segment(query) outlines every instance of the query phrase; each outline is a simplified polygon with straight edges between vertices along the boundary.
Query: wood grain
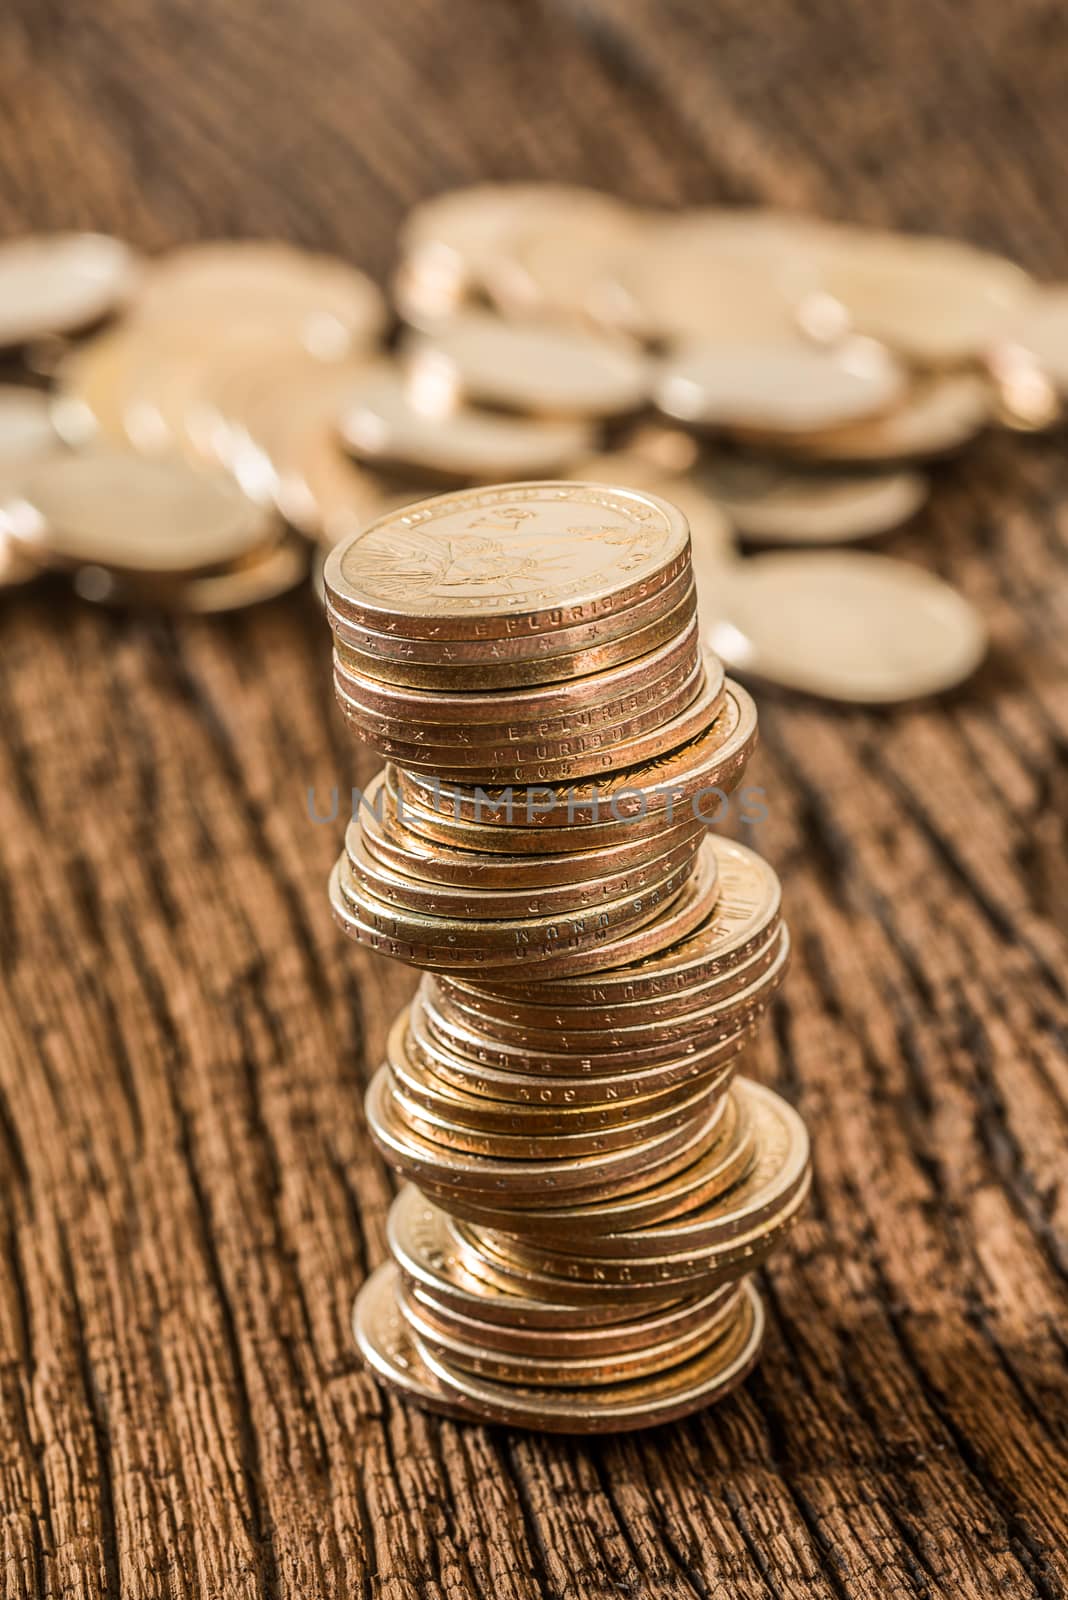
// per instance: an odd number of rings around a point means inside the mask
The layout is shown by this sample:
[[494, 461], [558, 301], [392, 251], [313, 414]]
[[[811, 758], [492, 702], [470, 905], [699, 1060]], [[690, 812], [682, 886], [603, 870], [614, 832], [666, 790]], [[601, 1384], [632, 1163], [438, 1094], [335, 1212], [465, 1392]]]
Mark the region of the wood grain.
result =
[[[751, 778], [767, 787], [770, 817], [753, 838], [784, 876], [797, 959], [754, 1066], [800, 1106], [816, 1138], [817, 1186], [810, 1217], [770, 1270], [767, 1355], [743, 1393], [705, 1416], [640, 1437], [582, 1444], [429, 1420], [384, 1398], [357, 1366], [347, 1324], [354, 1287], [382, 1256], [391, 1183], [367, 1136], [359, 1099], [410, 976], [345, 944], [329, 920], [324, 884], [341, 829], [309, 820], [306, 795], [370, 776], [374, 759], [349, 748], [330, 704], [325, 626], [307, 594], [228, 620], [163, 622], [95, 613], [51, 588], [6, 596], [0, 613], [0, 1580], [5, 1596], [107, 1600], [317, 1597], [770, 1600], [993, 1595], [1054, 1600], [1068, 1591], [1066, 1324], [1068, 1285], [1067, 869], [1068, 616], [1064, 441], [999, 438], [942, 473], [930, 514], [889, 546], [953, 578], [989, 618], [995, 652], [977, 682], [948, 702], [876, 714], [762, 696], [763, 748]], [[1063, 200], [1065, 14], [1049, 0], [967, 7], [622, 0], [195, 5], [191, 0], [114, 0], [105, 8], [11, 0], [0, 23], [0, 230], [92, 224], [154, 249], [190, 237], [249, 232], [339, 249], [384, 274], [399, 218], [420, 195], [489, 175], [585, 179], [644, 201], [755, 199], [963, 234], [1011, 250], [1037, 270], [1068, 272]]]

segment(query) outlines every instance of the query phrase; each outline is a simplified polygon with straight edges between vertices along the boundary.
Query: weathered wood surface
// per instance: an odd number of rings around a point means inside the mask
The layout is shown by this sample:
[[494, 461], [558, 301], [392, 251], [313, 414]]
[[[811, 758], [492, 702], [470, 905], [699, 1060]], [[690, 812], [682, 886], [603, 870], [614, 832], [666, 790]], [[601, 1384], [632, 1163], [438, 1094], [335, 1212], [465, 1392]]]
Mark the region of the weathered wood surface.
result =
[[[370, 774], [372, 759], [349, 751], [329, 704], [326, 630], [309, 595], [227, 621], [154, 622], [95, 613], [49, 591], [10, 595], [0, 605], [0, 1569], [5, 1596], [207, 1597], [658, 1597], [1058, 1597], [1068, 1590], [1066, 1323], [1068, 1280], [1065, 861], [1068, 622], [1064, 442], [1000, 439], [943, 474], [932, 514], [891, 545], [954, 577], [988, 615], [996, 648], [980, 679], [949, 703], [871, 715], [763, 696], [759, 763], [772, 814], [756, 840], [785, 877], [797, 960], [755, 1067], [801, 1106], [817, 1139], [818, 1177], [810, 1218], [769, 1274], [771, 1324], [764, 1364], [739, 1396], [710, 1414], [648, 1436], [586, 1445], [431, 1421], [383, 1399], [355, 1362], [347, 1321], [354, 1286], [383, 1253], [390, 1181], [363, 1127], [359, 1097], [410, 977], [345, 945], [329, 921], [324, 884], [340, 830], [308, 821], [305, 792]], [[963, 7], [691, 0], [402, 0], [390, 5], [114, 0], [105, 8], [10, 0], [0, 21], [0, 229], [95, 224], [154, 248], [199, 234], [276, 233], [344, 251], [382, 273], [402, 211], [424, 193], [483, 176], [543, 174], [594, 181], [643, 200], [761, 199], [961, 233], [1014, 251], [1037, 270], [1068, 273], [1064, 13], [1050, 0]]]

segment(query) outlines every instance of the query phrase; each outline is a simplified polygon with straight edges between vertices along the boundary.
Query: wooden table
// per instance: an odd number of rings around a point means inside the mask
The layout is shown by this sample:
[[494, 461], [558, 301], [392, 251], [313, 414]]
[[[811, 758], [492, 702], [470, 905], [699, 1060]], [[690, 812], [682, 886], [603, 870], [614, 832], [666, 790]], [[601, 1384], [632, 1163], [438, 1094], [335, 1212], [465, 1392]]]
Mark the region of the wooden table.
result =
[[[330, 704], [326, 627], [309, 593], [228, 620], [168, 622], [100, 613], [48, 589], [5, 596], [0, 619], [0, 949], [0, 1568], [5, 1596], [462, 1600], [971, 1596], [1058, 1597], [1068, 1586], [1065, 1365], [1068, 1282], [1065, 863], [1068, 618], [1064, 440], [997, 437], [941, 473], [931, 514], [889, 546], [953, 578], [989, 618], [994, 654], [977, 681], [947, 703], [871, 714], [764, 695], [759, 763], [771, 815], [755, 839], [784, 876], [796, 946], [794, 969], [753, 1065], [803, 1109], [817, 1143], [812, 1213], [767, 1277], [770, 1329], [763, 1365], [735, 1399], [682, 1425], [593, 1445], [430, 1420], [385, 1398], [357, 1365], [347, 1321], [354, 1287], [382, 1257], [391, 1182], [364, 1129], [360, 1097], [411, 975], [349, 947], [330, 922], [324, 885], [341, 829], [309, 820], [307, 794], [369, 777], [375, 760], [350, 749]], [[1066, 23], [1054, 0], [968, 6], [731, 0], [399, 0], [395, 3], [130, 0], [73, 8], [13, 0], [0, 27], [0, 228], [102, 226], [150, 249], [198, 236], [272, 233], [343, 252], [383, 274], [404, 209], [437, 189], [482, 178], [539, 175], [594, 182], [641, 201], [754, 200], [950, 232], [1010, 250], [1038, 271], [1068, 273], [1064, 195]]]

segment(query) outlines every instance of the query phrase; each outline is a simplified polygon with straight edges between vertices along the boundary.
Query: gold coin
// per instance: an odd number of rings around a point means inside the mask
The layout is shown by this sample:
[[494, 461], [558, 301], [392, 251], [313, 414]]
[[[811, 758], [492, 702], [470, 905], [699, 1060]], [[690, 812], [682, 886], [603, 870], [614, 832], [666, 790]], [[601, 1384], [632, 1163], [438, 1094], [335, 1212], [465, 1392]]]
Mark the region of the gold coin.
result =
[[569, 474], [577, 481], [600, 482], [652, 492], [674, 505], [685, 516], [691, 534], [691, 562], [707, 564], [732, 559], [735, 553], [731, 522], [702, 482], [689, 471], [697, 457], [697, 441], [687, 434], [644, 429], [629, 440], [627, 448], [584, 459]]
[[[436, 737], [450, 742], [476, 739], [507, 744], [537, 741], [549, 719], [566, 718], [565, 728], [584, 727], [591, 712], [610, 725], [622, 714], [639, 714], [653, 705], [663, 706], [692, 677], [699, 660], [696, 620], [692, 618], [685, 628], [636, 661], [624, 662], [579, 680], [513, 689], [507, 696], [485, 690], [428, 690], [383, 683], [359, 671], [335, 651], [334, 678], [343, 710], [386, 717], [403, 729], [442, 730]], [[333, 552], [324, 567], [328, 585]], [[500, 721], [505, 711], [511, 711], [510, 721]]]
[[566, 1157], [564, 1151], [540, 1159], [533, 1156], [523, 1159], [467, 1149], [436, 1136], [440, 1130], [429, 1118], [417, 1119], [403, 1110], [392, 1087], [387, 1066], [374, 1075], [364, 1106], [372, 1136], [387, 1162], [414, 1183], [500, 1200], [512, 1209], [541, 1203], [547, 1195], [562, 1197], [626, 1192], [643, 1184], [650, 1170], [662, 1178], [686, 1163], [707, 1139], [707, 1095], [695, 1094], [689, 1114], [619, 1149], [611, 1148]]
[[[571, 1187], [555, 1196], [554, 1204], [611, 1202], [616, 1197], [649, 1188], [685, 1168], [690, 1168], [716, 1138], [716, 1118], [724, 1096], [711, 1098], [706, 1116], [695, 1120], [679, 1141], [674, 1134], [669, 1148], [650, 1155], [648, 1144], [642, 1162], [629, 1161], [622, 1174], [618, 1164], [596, 1177], [584, 1172], [581, 1192]], [[445, 1217], [461, 1217], [474, 1206], [493, 1210], [495, 1225], [499, 1225], [501, 1217], [523, 1217], [523, 1225], [537, 1235], [537, 1219], [546, 1205], [545, 1193], [518, 1191], [514, 1183], [505, 1190], [472, 1184], [468, 1178], [457, 1184], [448, 1163], [442, 1161], [443, 1148], [426, 1142], [425, 1153], [434, 1156], [417, 1182], [423, 1199], [441, 1206]], [[579, 1294], [580, 1300], [591, 1301], [587, 1291]], [[643, 1313], [647, 1308], [644, 1304], [636, 1309]]]
[[0, 467], [6, 478], [12, 469], [31, 459], [56, 453], [62, 447], [51, 420], [50, 398], [42, 391], [28, 387], [0, 384]]
[[[609, 1236], [590, 1234], [582, 1241], [592, 1254], [581, 1255], [539, 1240], [534, 1232], [503, 1234], [449, 1215], [448, 1226], [455, 1236], [459, 1257], [474, 1275], [509, 1293], [521, 1282], [548, 1298], [565, 1292], [588, 1304], [605, 1294], [626, 1294], [636, 1305], [658, 1305], [667, 1298], [732, 1281], [760, 1267], [794, 1227], [806, 1203], [810, 1178], [806, 1172], [797, 1195], [771, 1223], [737, 1237], [717, 1251], [658, 1258], [594, 1256]], [[680, 1227], [691, 1219], [675, 1219]], [[729, 1194], [716, 1203], [727, 1203]]]
[[578, 886], [565, 882], [551, 887], [523, 888], [458, 887], [428, 882], [409, 873], [405, 861], [396, 869], [377, 860], [369, 845], [365, 815], [351, 821], [346, 832], [346, 853], [354, 879], [378, 899], [426, 915], [484, 922], [544, 917], [596, 908], [629, 894], [645, 890], [665, 873], [695, 857], [701, 838], [691, 833], [654, 849], [646, 848], [640, 857], [620, 866], [611, 855], [603, 860], [601, 876]]
[[684, 347], [665, 363], [657, 390], [657, 403], [665, 414], [687, 424], [710, 428], [755, 429], [790, 436], [874, 417], [896, 404], [907, 391], [907, 372], [886, 349], [870, 340], [857, 339], [831, 349], [791, 342], [711, 342]]
[[392, 685], [469, 693], [484, 689], [513, 689], [593, 677], [613, 667], [642, 660], [684, 635], [696, 612], [696, 592], [691, 581], [672, 609], [617, 639], [585, 645], [582, 649], [562, 654], [553, 651], [533, 660], [475, 660], [456, 663], [447, 660], [447, 646], [442, 646], [441, 659], [435, 663], [399, 661], [352, 649], [346, 644], [340, 630], [335, 630], [335, 662], [344, 672]]
[[[602, 1326], [576, 1326], [556, 1328], [514, 1326], [463, 1313], [423, 1286], [402, 1275], [398, 1290], [406, 1317], [412, 1308], [435, 1330], [467, 1339], [485, 1350], [542, 1358], [560, 1358], [570, 1361], [620, 1355], [682, 1336], [705, 1324], [736, 1292], [736, 1284], [720, 1286], [707, 1293], [689, 1297], [665, 1308], [642, 1306], [640, 1316]], [[623, 1304], [619, 1311], [626, 1316]]]
[[807, 1195], [810, 1179], [810, 1155], [807, 1131], [798, 1113], [770, 1089], [747, 1080], [738, 1080], [737, 1092], [743, 1092], [755, 1139], [756, 1157], [738, 1184], [696, 1209], [662, 1223], [631, 1229], [573, 1235], [551, 1248], [532, 1242], [525, 1229], [506, 1235], [474, 1225], [455, 1224], [474, 1246], [504, 1257], [512, 1270], [530, 1267], [537, 1273], [636, 1286], [639, 1282], [662, 1286], [734, 1265], [741, 1254], [748, 1267], [761, 1252], [766, 1253], [768, 1235], [793, 1219]]
[[[300, 427], [313, 427], [355, 477], [359, 472], [334, 439], [334, 418], [345, 396], [366, 370], [365, 358], [321, 359], [303, 348], [293, 330], [274, 332], [252, 322], [228, 326], [198, 319], [191, 323], [139, 324], [140, 350], [131, 355], [118, 383], [124, 431], [136, 448], [147, 453], [176, 453], [227, 467], [253, 497], [269, 499], [277, 494], [273, 463], [254, 442], [249, 426], [273, 403], [276, 411], [284, 404], [289, 436]], [[365, 520], [372, 515], [372, 502], [368, 502]]]
[[762, 1001], [764, 988], [773, 989], [781, 977], [789, 956], [789, 937], [784, 923], [777, 918], [770, 934], [752, 954], [734, 964], [724, 963], [719, 972], [692, 987], [657, 997], [599, 1007], [591, 1002], [587, 1007], [546, 1004], [539, 999], [541, 985], [503, 987], [479, 986], [455, 976], [436, 975], [434, 990], [448, 997], [449, 1005], [487, 1036], [512, 1042], [528, 1029], [535, 1029], [535, 1037], [557, 1037], [561, 1048], [580, 1049], [594, 1034], [604, 1045], [624, 1046], [643, 1032], [684, 1040], [694, 1025], [693, 1019], [708, 1009], [725, 1018], [729, 1015], [745, 1016], [752, 1001]]
[[[423, 1291], [457, 1315], [487, 1321], [505, 1331], [561, 1334], [624, 1327], [634, 1319], [635, 1308], [606, 1297], [600, 1305], [580, 1307], [574, 1300], [546, 1301], [523, 1291], [504, 1295], [468, 1273], [461, 1263], [443, 1211], [426, 1201], [414, 1186], [404, 1185], [390, 1208], [387, 1227], [390, 1252], [409, 1286]], [[692, 1305], [697, 1297], [680, 1296], [668, 1304], [677, 1310]]]
[[719, 1337], [709, 1348], [665, 1373], [621, 1384], [552, 1392], [459, 1375], [420, 1345], [395, 1296], [399, 1278], [393, 1263], [386, 1263], [373, 1274], [359, 1294], [354, 1312], [354, 1332], [363, 1358], [378, 1378], [418, 1405], [450, 1416], [573, 1434], [623, 1431], [669, 1421], [704, 1407], [740, 1383], [755, 1363], [763, 1335], [763, 1310], [754, 1289], [745, 1284], [737, 1329]]
[[743, 1379], [755, 1364], [763, 1334], [763, 1312], [755, 1290], [745, 1284], [737, 1319], [709, 1348], [664, 1372], [608, 1386], [557, 1391], [503, 1384], [465, 1374], [427, 1349], [411, 1330], [411, 1338], [424, 1363], [445, 1385], [447, 1392], [462, 1396], [471, 1414], [482, 1420], [573, 1434], [616, 1432], [653, 1426], [699, 1410], [725, 1394]]
[[[526, 1237], [568, 1245], [590, 1233], [616, 1232], [669, 1221], [709, 1204], [739, 1182], [751, 1168], [755, 1155], [755, 1139], [745, 1100], [746, 1080], [737, 1078], [730, 1090], [716, 1098], [702, 1147], [677, 1170], [669, 1174], [651, 1173], [647, 1184], [626, 1194], [608, 1192], [596, 1198], [585, 1195], [572, 1203], [509, 1211], [504, 1200], [487, 1200], [453, 1190], [438, 1192], [431, 1186], [424, 1189], [424, 1197], [445, 1207], [449, 1215], [505, 1232], [521, 1232]], [[647, 1315], [648, 1307], [643, 1304], [638, 1309]]]
[[29, 557], [45, 566], [80, 567], [90, 564], [123, 573], [178, 576], [242, 558], [277, 539], [279, 531], [268, 513], [253, 504], [225, 476], [196, 473], [183, 463], [101, 451], [86, 451], [28, 463], [19, 475], [17, 495], [0, 510], [0, 522]]
[[929, 480], [914, 471], [877, 475], [794, 473], [762, 463], [724, 462], [706, 470], [704, 482], [741, 534], [768, 544], [828, 544], [873, 537], [897, 527], [915, 515], [929, 495]]
[[471, 1420], [471, 1410], [460, 1397], [451, 1397], [448, 1388], [423, 1363], [395, 1296], [396, 1268], [392, 1262], [385, 1262], [375, 1271], [361, 1289], [353, 1309], [353, 1332], [357, 1346], [367, 1366], [379, 1381], [425, 1409], [459, 1420]]
[[448, 320], [428, 334], [410, 336], [400, 351], [416, 383], [439, 381], [473, 403], [500, 407], [530, 415], [588, 418], [611, 417], [639, 409], [647, 399], [652, 374], [645, 356], [632, 344], [553, 323], [513, 322], [471, 310]]
[[566, 1161], [627, 1149], [672, 1128], [699, 1125], [711, 1098], [704, 1084], [695, 1096], [693, 1085], [673, 1086], [633, 1104], [632, 1117], [620, 1116], [610, 1104], [573, 1107], [534, 1108], [493, 1101], [436, 1081], [419, 1057], [408, 1053], [389, 1063], [389, 1086], [396, 1116], [411, 1130], [440, 1145], [478, 1155], [530, 1161], [556, 1158]]
[[[587, 912], [564, 917], [505, 921], [480, 925], [402, 913], [354, 885], [342, 856], [330, 877], [331, 906], [337, 923], [355, 941], [410, 964], [431, 970], [454, 971], [516, 972], [529, 969], [548, 976], [587, 971], [612, 964], [618, 948], [629, 948], [634, 936], [665, 911], [669, 912], [695, 870], [689, 861], [673, 869], [639, 895], [625, 897]], [[643, 942], [657, 942], [662, 935], [658, 929]]]
[[694, 817], [687, 813], [670, 825], [660, 813], [612, 820], [611, 816], [590, 824], [556, 828], [523, 824], [525, 796], [515, 797], [507, 830], [495, 823], [478, 822], [456, 815], [451, 804], [432, 788], [424, 805], [412, 789], [412, 778], [390, 763], [386, 769], [386, 784], [392, 803], [402, 806], [406, 824], [427, 841], [469, 851], [505, 857], [519, 853], [554, 856], [560, 853], [598, 851], [661, 836], [666, 826], [693, 823]]
[[689, 1009], [707, 984], [731, 972], [762, 946], [778, 923], [781, 910], [781, 887], [774, 871], [758, 854], [739, 843], [708, 833], [702, 846], [698, 871], [709, 871], [717, 888], [703, 916], [688, 935], [630, 965], [584, 977], [539, 983], [534, 997], [523, 985], [494, 983], [488, 990], [475, 981], [448, 978], [448, 987], [458, 989], [473, 1007], [509, 1016], [508, 1006], [522, 1004], [524, 1017], [535, 1001], [545, 1009], [548, 1028], [560, 1018], [572, 1026], [611, 1026], [644, 1019], [660, 1005], [670, 1008], [680, 996], [686, 1001], [680, 1009]]
[[[727, 680], [724, 708], [703, 734], [682, 747], [635, 766], [562, 787], [549, 784], [529, 792], [520, 806], [523, 821], [529, 826], [561, 828], [609, 819], [623, 824], [627, 818], [661, 815], [669, 825], [687, 814], [700, 818], [703, 797], [715, 794], [716, 806], [705, 811], [706, 821], [717, 815], [724, 796], [739, 782], [756, 742], [756, 711], [746, 691]], [[451, 781], [435, 786], [419, 775], [405, 770], [403, 793], [413, 795], [424, 808], [431, 807], [476, 821], [483, 819], [508, 826], [508, 794], [492, 784], [484, 790], [462, 787]]]
[[1013, 262], [955, 240], [841, 228], [823, 264], [821, 289], [843, 308], [850, 326], [858, 332], [883, 341], [912, 361], [930, 367], [956, 367], [982, 356], [1006, 330], [1031, 288], [1027, 274]]
[[698, 1040], [709, 1046], [736, 1030], [755, 1027], [783, 980], [790, 960], [790, 940], [785, 924], [779, 924], [770, 945], [771, 958], [761, 954], [759, 966], [750, 983], [742, 987], [733, 986], [725, 996], [705, 988], [706, 1002], [695, 1001], [687, 1011], [664, 1016], [661, 1009], [647, 1003], [644, 1017], [639, 1022], [611, 1023], [601, 1028], [553, 1027], [543, 1020], [553, 1016], [551, 1007], [533, 1005], [520, 1008], [520, 1020], [506, 1022], [465, 1004], [464, 990], [452, 988], [453, 979], [435, 980], [426, 990], [426, 1002], [431, 1011], [440, 1015], [459, 1036], [466, 1032], [479, 1041], [480, 1059], [497, 1061], [500, 1052], [571, 1054], [584, 1060], [598, 1058], [641, 1061], [647, 1051], [656, 1050], [662, 1055], [699, 1049]]
[[548, 1133], [540, 1129], [529, 1135], [471, 1126], [425, 1107], [407, 1094], [398, 1077], [390, 1072], [389, 1085], [393, 1114], [409, 1131], [448, 1153], [526, 1164], [555, 1161], [569, 1172], [582, 1160], [624, 1155], [635, 1150], [645, 1151], [650, 1141], [679, 1129], [690, 1134], [703, 1124], [709, 1098], [704, 1090], [688, 1099], [650, 1112], [639, 1125], [614, 1125], [564, 1133]]
[[629, 1061], [620, 1054], [614, 1065], [605, 1057], [575, 1055], [563, 1058], [533, 1049], [508, 1056], [489, 1048], [480, 1051], [476, 1042], [444, 1021], [437, 1025], [425, 994], [414, 1003], [405, 1033], [406, 1048], [447, 1084], [465, 1093], [474, 1093], [498, 1102], [539, 1107], [618, 1105], [659, 1095], [681, 1086], [705, 1085], [710, 1091], [723, 1089], [735, 1062], [747, 1043], [749, 1030], [725, 1028], [690, 1051], [666, 1048]]
[[[416, 1044], [448, 1050], [465, 1062], [468, 1077], [476, 1078], [482, 1093], [505, 1100], [521, 1094], [532, 1103], [559, 1101], [563, 1104], [577, 1097], [591, 1075], [603, 1098], [625, 1099], [630, 1093], [645, 1093], [706, 1072], [723, 1058], [724, 1046], [735, 1043], [740, 1030], [751, 1025], [744, 1014], [703, 1014], [704, 1030], [696, 1037], [681, 1041], [646, 1038], [616, 1049], [555, 1048], [522, 1034], [511, 1044], [488, 1037], [449, 1008], [447, 1001], [436, 1002], [433, 991], [423, 987], [412, 1007], [412, 1037]], [[545, 1084], [544, 1074], [554, 1080]]]
[[[477, 852], [460, 850], [424, 839], [407, 827], [407, 816], [398, 797], [387, 789], [384, 773], [378, 773], [359, 800], [359, 819], [365, 845], [385, 866], [425, 882], [476, 891], [534, 891], [547, 895], [549, 905], [562, 896], [578, 905], [594, 905], [604, 896], [600, 884], [606, 873], [606, 858], [600, 850], [553, 856], [488, 856]], [[649, 845], [645, 838], [616, 846], [607, 865], [611, 874], [627, 872], [648, 859]], [[689, 840], [697, 841], [705, 830], [692, 820], [670, 828], [657, 840], [661, 854]]]
[[[415, 1039], [406, 1018], [391, 1033], [387, 1055], [397, 1091], [414, 1104], [445, 1120], [470, 1129], [551, 1139], [603, 1129], [617, 1130], [622, 1145], [624, 1129], [668, 1110], [692, 1096], [696, 1077], [683, 1077], [640, 1093], [644, 1086], [628, 1083], [626, 1097], [613, 1097], [614, 1081], [601, 1090], [602, 1099], [579, 1099], [564, 1091], [551, 1100], [537, 1095], [537, 1077], [517, 1074], [518, 1084], [505, 1083], [502, 1097], [492, 1092], [506, 1075], [481, 1072], [432, 1038]], [[711, 1095], [725, 1084], [725, 1072], [714, 1080], [707, 1072], [700, 1083]]]
[[[700, 737], [722, 712], [727, 691], [721, 684], [718, 689], [705, 680], [695, 698], [681, 693], [670, 702], [667, 715], [649, 719], [654, 725], [608, 746], [598, 738], [575, 737], [562, 743], [568, 754], [554, 755], [550, 745], [494, 747], [409, 744], [378, 738], [375, 745], [381, 755], [402, 764], [409, 771], [419, 771], [442, 779], [468, 783], [474, 775], [490, 786], [511, 785], [533, 786], [568, 779], [581, 780], [618, 771], [625, 762], [650, 762]], [[361, 724], [351, 713], [346, 718], [354, 728]]]
[[626, 878], [622, 893], [588, 910], [527, 915], [525, 906], [518, 916], [476, 915], [477, 906], [469, 905], [465, 914], [451, 915], [436, 904], [429, 910], [381, 898], [374, 874], [362, 870], [345, 853], [340, 859], [339, 888], [366, 924], [437, 952], [455, 953], [459, 958], [466, 950], [476, 952], [522, 961], [526, 952], [558, 953], [581, 948], [588, 939], [599, 939], [602, 931], [649, 910], [641, 902], [681, 885], [692, 868], [696, 852], [689, 843], [665, 855], [654, 857]]
[[463, 406], [454, 391], [435, 387], [397, 371], [367, 377], [353, 392], [339, 418], [341, 441], [358, 459], [423, 474], [445, 482], [474, 480], [495, 481], [553, 473], [591, 447], [591, 425], [579, 420], [527, 418]]
[[219, 321], [231, 328], [252, 323], [277, 334], [290, 333], [313, 354], [332, 360], [377, 342], [384, 330], [389, 316], [382, 293], [367, 276], [339, 258], [306, 252], [281, 242], [258, 240], [231, 240], [192, 244], [151, 262], [134, 307], [134, 317], [143, 322], [194, 319]]
[[183, 456], [197, 463], [218, 466], [225, 441], [223, 424], [215, 411], [203, 402], [212, 369], [218, 362], [232, 359], [241, 363], [255, 356], [264, 337], [262, 328], [222, 328], [196, 319], [138, 331], [136, 344], [117, 377], [116, 391], [123, 433], [135, 450], [148, 455]]
[[[973, 372], [937, 374], [915, 379], [906, 394], [892, 409], [875, 418], [837, 428], [816, 430], [788, 442], [790, 452], [821, 463], [881, 463], [934, 458], [957, 451], [974, 438], [991, 420], [991, 398], [987, 382]], [[785, 442], [780, 435], [774, 442], [780, 449]]]
[[495, 1352], [440, 1325], [405, 1288], [402, 1280], [396, 1290], [401, 1311], [420, 1344], [442, 1359], [466, 1373], [501, 1383], [529, 1386], [543, 1386], [552, 1390], [569, 1389], [639, 1380], [690, 1359], [709, 1347], [737, 1316], [737, 1300], [744, 1291], [739, 1284], [725, 1287], [722, 1299], [711, 1308], [701, 1322], [656, 1343], [650, 1343], [626, 1352], [565, 1357], [542, 1354], [528, 1355]]
[[138, 277], [138, 262], [128, 247], [117, 239], [94, 233], [57, 233], [18, 237], [0, 242], [0, 347], [10, 347], [53, 335], [77, 331], [107, 315], [131, 295]]
[[619, 1057], [615, 1068], [606, 1060], [575, 1053], [561, 1062], [535, 1049], [502, 1058], [491, 1049], [480, 1050], [478, 1036], [465, 1034], [434, 1006], [434, 992], [425, 978], [404, 1022], [404, 1047], [446, 1084], [493, 1101], [537, 1107], [620, 1105], [684, 1085], [695, 1087], [702, 1083], [715, 1090], [723, 1087], [748, 1039], [739, 1032], [723, 1028], [715, 1039], [704, 1040], [692, 1051], [667, 1048], [631, 1063]]
[[612, 616], [678, 576], [688, 565], [688, 531], [683, 517], [657, 497], [594, 485], [552, 481], [501, 485], [436, 497], [380, 519], [336, 551], [326, 570], [331, 603], [337, 612], [369, 628], [433, 640], [498, 638], [545, 633]]
[[[506, 781], [529, 783], [541, 781], [543, 763], [558, 763], [557, 778], [572, 774], [580, 761], [589, 763], [587, 773], [618, 768], [629, 752], [649, 756], [696, 736], [721, 710], [725, 691], [721, 665], [714, 680], [710, 681], [701, 660], [680, 684], [673, 672], [660, 699], [624, 720], [595, 726], [587, 716], [586, 724], [563, 736], [554, 731], [557, 724], [552, 718], [541, 724], [511, 725], [508, 737], [496, 744], [482, 739], [482, 729], [406, 726], [377, 714], [365, 714], [351, 702], [342, 685], [337, 701], [350, 727], [390, 759], [433, 776], [452, 776], [460, 783], [474, 776], [491, 783]], [[530, 729], [530, 742], [517, 742], [514, 737]], [[686, 730], [676, 738], [671, 723]]]
[[[671, 580], [663, 583], [656, 574], [644, 593], [623, 609], [604, 618], [555, 629], [550, 634], [514, 634], [505, 638], [453, 639], [412, 639], [399, 634], [365, 628], [332, 607], [328, 613], [339, 647], [388, 662], [453, 668], [458, 673], [473, 665], [503, 667], [516, 663], [540, 664], [543, 659], [572, 658], [576, 652], [628, 639], [651, 623], [661, 620], [687, 598], [693, 579], [687, 562]], [[376, 668], [368, 661], [360, 669], [374, 677]]]
[[979, 615], [963, 596], [923, 568], [875, 554], [815, 552], [759, 556], [729, 571], [707, 599], [708, 642], [732, 669], [801, 691], [840, 701], [871, 704], [892, 703], [943, 692], [962, 682], [977, 669], [986, 651], [986, 631]]

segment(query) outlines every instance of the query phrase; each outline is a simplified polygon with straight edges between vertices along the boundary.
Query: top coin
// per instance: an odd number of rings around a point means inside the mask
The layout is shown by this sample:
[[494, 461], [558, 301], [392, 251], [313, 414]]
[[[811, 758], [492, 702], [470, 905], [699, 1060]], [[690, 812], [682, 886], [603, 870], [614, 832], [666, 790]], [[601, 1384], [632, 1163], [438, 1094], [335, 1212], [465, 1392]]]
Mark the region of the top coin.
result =
[[683, 514], [658, 496], [593, 484], [548, 481], [506, 484], [438, 496], [379, 518], [360, 534], [338, 546], [327, 559], [324, 577], [330, 601], [338, 612], [377, 629], [413, 638], [494, 639], [520, 634], [546, 633], [615, 613], [656, 592], [689, 566], [689, 531]]
[[98, 320], [129, 297], [138, 274], [137, 262], [126, 244], [107, 236], [89, 233], [62, 233], [51, 235], [34, 235], [5, 241], [0, 247], [0, 347], [9, 347], [52, 335], [77, 331]]

